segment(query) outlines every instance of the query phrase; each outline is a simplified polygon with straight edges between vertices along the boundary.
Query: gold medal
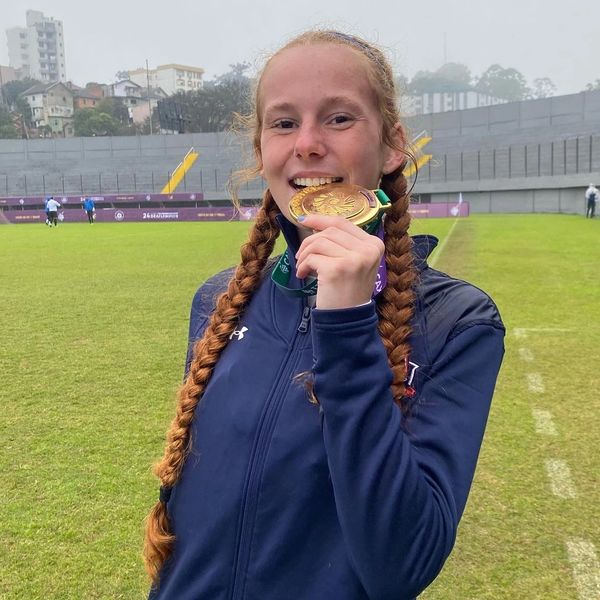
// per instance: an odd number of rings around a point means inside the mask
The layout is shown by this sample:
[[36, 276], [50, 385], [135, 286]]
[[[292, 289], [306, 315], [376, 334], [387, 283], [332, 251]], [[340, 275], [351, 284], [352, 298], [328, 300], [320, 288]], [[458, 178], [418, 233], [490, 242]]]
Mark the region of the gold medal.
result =
[[[392, 205], [381, 190], [372, 191], [354, 184], [334, 183], [325, 185], [306, 187], [295, 194], [289, 204], [289, 211], [292, 218], [297, 221], [298, 217], [314, 214], [341, 216], [349, 220], [361, 228], [365, 229]], [[381, 202], [379, 194], [382, 194], [387, 203]]]

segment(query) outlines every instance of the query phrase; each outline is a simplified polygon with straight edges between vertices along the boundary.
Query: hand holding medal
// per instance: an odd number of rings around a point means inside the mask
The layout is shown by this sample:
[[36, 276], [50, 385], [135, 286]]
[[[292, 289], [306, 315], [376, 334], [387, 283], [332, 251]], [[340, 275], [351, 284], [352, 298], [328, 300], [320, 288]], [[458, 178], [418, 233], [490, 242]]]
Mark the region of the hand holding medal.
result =
[[379, 236], [370, 234], [379, 231], [382, 213], [390, 206], [388, 198], [379, 190], [371, 191], [356, 185], [344, 184], [330, 184], [332, 185], [305, 188], [293, 197], [289, 206], [290, 215], [300, 225], [316, 232], [303, 241], [297, 254], [297, 276], [301, 279], [315, 273], [318, 279], [317, 308], [328, 309], [353, 307], [367, 302], [371, 299], [383, 258], [384, 245]]

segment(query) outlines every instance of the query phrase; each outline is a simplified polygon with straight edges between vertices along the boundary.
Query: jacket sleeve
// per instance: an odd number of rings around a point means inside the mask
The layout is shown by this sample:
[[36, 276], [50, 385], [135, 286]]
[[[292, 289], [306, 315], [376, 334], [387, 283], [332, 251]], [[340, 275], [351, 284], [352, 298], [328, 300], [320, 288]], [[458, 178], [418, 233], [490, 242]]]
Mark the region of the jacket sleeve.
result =
[[208, 321], [215, 307], [216, 300], [220, 294], [226, 290], [228, 282], [235, 269], [231, 268], [217, 274], [206, 281], [196, 292], [193, 299], [190, 314], [188, 341], [184, 377], [187, 375], [193, 356], [194, 348], [197, 341], [201, 339], [208, 324]]
[[503, 355], [503, 327], [481, 322], [464, 329], [445, 344], [431, 367], [410, 415], [405, 421], [393, 401], [390, 388], [392, 378], [385, 351], [377, 330], [377, 317], [373, 303], [366, 306], [334, 311], [313, 310], [313, 329], [315, 390], [323, 415], [323, 434], [338, 515], [351, 562], [370, 598], [395, 600], [414, 598], [437, 576], [453, 546], [459, 520], [464, 509], [475, 468], [497, 375]]

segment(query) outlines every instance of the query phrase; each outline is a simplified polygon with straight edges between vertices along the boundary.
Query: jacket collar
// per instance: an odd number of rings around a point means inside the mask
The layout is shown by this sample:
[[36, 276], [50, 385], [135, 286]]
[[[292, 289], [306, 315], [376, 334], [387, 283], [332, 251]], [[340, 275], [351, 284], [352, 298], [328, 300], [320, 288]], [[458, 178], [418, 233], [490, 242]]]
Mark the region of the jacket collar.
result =
[[429, 234], [421, 234], [419, 235], [411, 236], [413, 244], [413, 252], [415, 268], [419, 271], [422, 271], [429, 266], [427, 264], [427, 259], [433, 250], [435, 249], [439, 242], [438, 238]]

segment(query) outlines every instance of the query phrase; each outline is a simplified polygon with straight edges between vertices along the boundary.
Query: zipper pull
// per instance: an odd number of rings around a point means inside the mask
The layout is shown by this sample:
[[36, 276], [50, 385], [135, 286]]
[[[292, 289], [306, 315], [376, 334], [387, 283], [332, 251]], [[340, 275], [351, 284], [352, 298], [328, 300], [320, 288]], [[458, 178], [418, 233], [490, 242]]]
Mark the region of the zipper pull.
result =
[[308, 330], [311, 312], [310, 307], [304, 307], [301, 322], [298, 328], [298, 332], [302, 333], [306, 333]]

